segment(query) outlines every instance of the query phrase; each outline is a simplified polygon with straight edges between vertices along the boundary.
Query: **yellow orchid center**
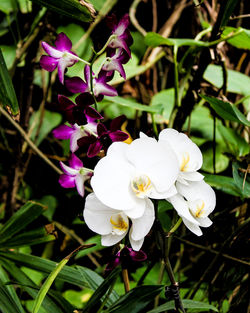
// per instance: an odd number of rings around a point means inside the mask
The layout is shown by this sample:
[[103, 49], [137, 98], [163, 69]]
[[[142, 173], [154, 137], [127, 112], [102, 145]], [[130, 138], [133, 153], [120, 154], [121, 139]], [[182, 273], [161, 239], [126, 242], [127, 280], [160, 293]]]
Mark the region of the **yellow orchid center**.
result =
[[135, 192], [136, 196], [141, 197], [145, 196], [147, 193], [152, 187], [151, 181], [148, 176], [144, 175], [143, 175], [136, 177], [132, 180], [131, 185], [133, 191]]
[[119, 214], [111, 216], [110, 221], [113, 226], [113, 229], [116, 230], [124, 232], [127, 230], [128, 226], [128, 224], [122, 216], [121, 214]]
[[204, 210], [205, 204], [203, 200], [201, 204], [202, 205], [197, 205], [197, 208], [195, 213], [195, 217], [199, 218], [203, 216], [202, 215], [206, 212]]
[[180, 166], [180, 170], [183, 172], [187, 171], [188, 164], [190, 160], [190, 157], [188, 152], [187, 152], [183, 154], [182, 158], [182, 162]]

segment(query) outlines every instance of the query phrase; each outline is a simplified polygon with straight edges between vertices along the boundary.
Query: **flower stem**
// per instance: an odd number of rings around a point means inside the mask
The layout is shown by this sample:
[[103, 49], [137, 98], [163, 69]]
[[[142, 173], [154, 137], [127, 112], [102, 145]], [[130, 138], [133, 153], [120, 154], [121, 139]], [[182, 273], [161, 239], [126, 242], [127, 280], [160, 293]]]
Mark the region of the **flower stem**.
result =
[[111, 41], [117, 37], [117, 35], [111, 35], [108, 39], [107, 41], [101, 50], [100, 50], [96, 53], [96, 57], [101, 55], [105, 50], [108, 46]]
[[158, 138], [159, 135], [156, 122], [155, 121], [154, 113], [151, 114], [152, 122], [153, 130], [156, 137]]
[[178, 68], [177, 55], [178, 51], [178, 47], [176, 44], [173, 49], [173, 53], [174, 69], [174, 76], [175, 92], [175, 105], [176, 107], [180, 107], [181, 103], [180, 105], [179, 92], [179, 85]]
[[169, 234], [172, 234], [173, 233], [178, 229], [182, 222], [182, 218], [180, 217], [174, 226], [170, 229]]
[[122, 269], [122, 274], [124, 285], [125, 291], [127, 294], [130, 290], [130, 287], [128, 274], [128, 270], [126, 269]]

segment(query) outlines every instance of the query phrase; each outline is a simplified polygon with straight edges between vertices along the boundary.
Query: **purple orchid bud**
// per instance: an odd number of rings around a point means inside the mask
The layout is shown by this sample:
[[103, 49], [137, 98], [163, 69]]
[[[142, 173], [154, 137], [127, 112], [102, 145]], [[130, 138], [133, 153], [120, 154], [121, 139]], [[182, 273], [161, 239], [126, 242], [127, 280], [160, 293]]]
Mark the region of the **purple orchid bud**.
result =
[[[68, 90], [73, 93], [86, 93], [91, 91], [91, 81], [90, 68], [87, 64], [84, 69], [84, 73], [85, 81], [78, 77], [73, 77], [65, 81], [65, 84]], [[101, 101], [102, 100], [104, 95], [109, 96], [117, 96], [117, 91], [106, 83], [107, 79], [106, 80], [106, 75], [99, 75], [99, 77], [94, 77], [94, 72], [93, 75], [93, 91], [97, 101]]]
[[60, 162], [60, 165], [64, 173], [64, 174], [60, 175], [59, 181], [60, 185], [64, 188], [72, 188], [76, 187], [78, 192], [80, 196], [84, 197], [84, 182], [91, 177], [93, 172], [92, 171], [88, 169], [83, 167], [83, 164], [81, 160], [73, 153], [72, 153], [69, 160], [69, 166], [66, 165], [62, 162]]
[[129, 57], [131, 57], [131, 53], [128, 46], [132, 45], [133, 41], [132, 37], [128, 29], [127, 29], [129, 25], [130, 21], [129, 16], [128, 14], [125, 14], [118, 23], [116, 19], [113, 15], [107, 19], [107, 23], [108, 25], [112, 30], [112, 34], [115, 38], [112, 39], [109, 44], [108, 47], [113, 48], [121, 48], [125, 50]]
[[72, 46], [72, 42], [70, 40], [64, 33], [60, 33], [57, 37], [55, 41], [55, 47], [50, 46], [50, 45], [43, 41], [42, 46], [45, 51], [49, 56], [43, 55], [40, 60], [40, 64], [42, 68], [50, 72], [54, 71], [57, 66], [58, 69], [58, 73], [59, 79], [62, 84], [64, 83], [64, 77], [65, 69], [74, 65], [78, 61], [75, 53], [71, 51]]

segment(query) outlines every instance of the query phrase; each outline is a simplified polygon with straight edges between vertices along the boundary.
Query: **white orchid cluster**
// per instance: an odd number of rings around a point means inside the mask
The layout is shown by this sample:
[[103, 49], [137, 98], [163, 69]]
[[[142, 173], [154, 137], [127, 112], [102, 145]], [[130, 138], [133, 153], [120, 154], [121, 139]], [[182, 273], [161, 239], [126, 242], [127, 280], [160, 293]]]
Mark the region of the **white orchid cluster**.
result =
[[212, 223], [208, 216], [215, 208], [216, 199], [213, 189], [205, 183], [201, 174], [197, 172], [202, 167], [202, 154], [198, 147], [184, 134], [172, 129], [164, 129], [159, 135], [158, 141], [141, 133], [139, 138], [128, 144], [121, 142], [114, 142], [109, 148], [106, 155], [97, 164], [94, 170], [94, 174], [91, 180], [91, 185], [94, 192], [87, 196], [84, 211], [84, 219], [89, 228], [102, 236], [102, 245], [110, 246], [120, 242], [129, 231], [129, 238], [132, 248], [137, 251], [141, 248], [145, 237], [153, 225], [155, 217], [154, 205], [150, 199], [163, 199], [169, 201], [182, 219], [187, 228], [197, 235], [202, 235], [201, 227], [209, 227]]

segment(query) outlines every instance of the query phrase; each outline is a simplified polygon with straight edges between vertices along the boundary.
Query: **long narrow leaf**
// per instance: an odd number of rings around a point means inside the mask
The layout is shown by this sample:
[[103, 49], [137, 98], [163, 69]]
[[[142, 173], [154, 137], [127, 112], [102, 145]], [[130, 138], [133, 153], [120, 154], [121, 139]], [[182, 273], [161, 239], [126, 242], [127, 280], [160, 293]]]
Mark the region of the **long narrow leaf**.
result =
[[16, 212], [6, 223], [1, 229], [0, 232], [0, 243], [4, 242], [10, 238], [24, 228], [39, 216], [41, 215], [45, 208], [44, 206], [38, 203], [31, 201], [29, 201]]
[[7, 68], [6, 63], [5, 63], [1, 49], [0, 50], [0, 102], [5, 106], [10, 108], [13, 115], [17, 115], [19, 112], [19, 108], [18, 103], [13, 85], [9, 74]]
[[20, 311], [14, 300], [12, 298], [7, 289], [5, 285], [4, 286], [0, 280], [0, 308], [1, 312], [12, 313], [20, 313], [24, 311]]

